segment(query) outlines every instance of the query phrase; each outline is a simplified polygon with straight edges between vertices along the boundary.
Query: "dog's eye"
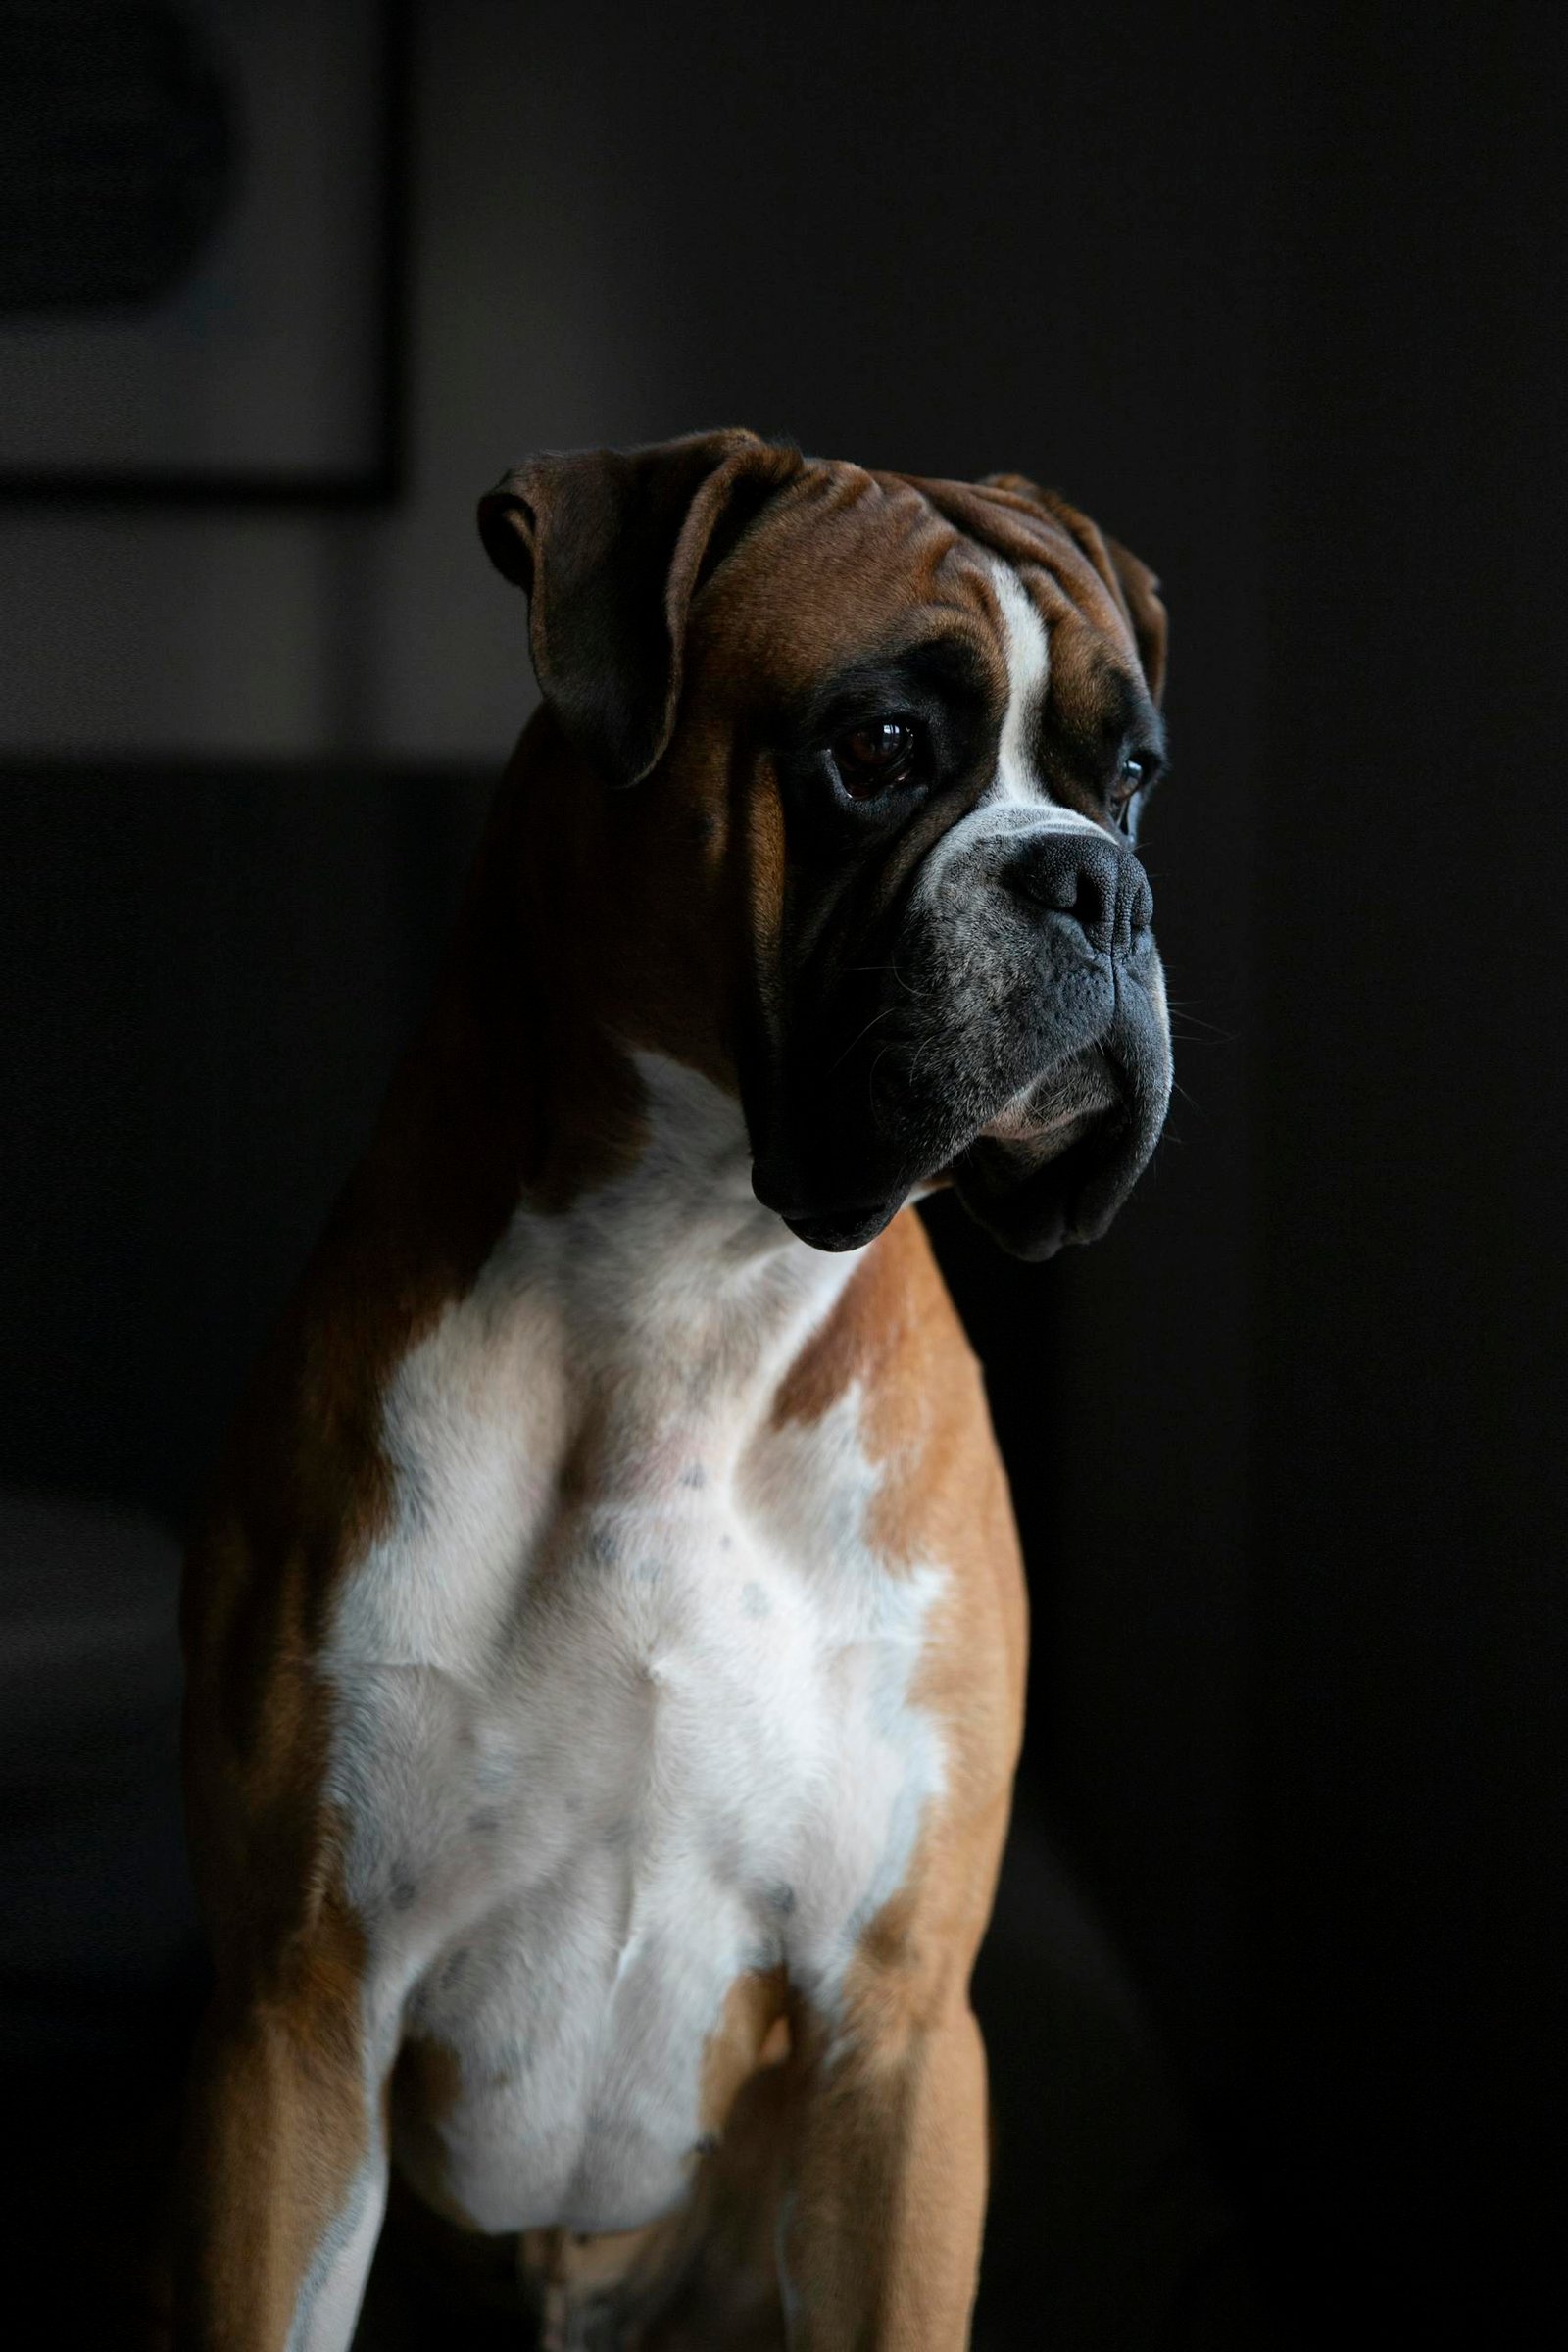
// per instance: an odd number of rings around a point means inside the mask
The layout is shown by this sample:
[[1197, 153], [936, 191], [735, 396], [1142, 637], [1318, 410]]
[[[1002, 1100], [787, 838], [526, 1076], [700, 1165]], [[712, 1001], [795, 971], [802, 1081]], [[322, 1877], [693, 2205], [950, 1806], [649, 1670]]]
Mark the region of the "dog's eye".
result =
[[914, 767], [918, 746], [918, 731], [910, 721], [887, 716], [866, 722], [838, 737], [832, 747], [832, 760], [842, 787], [852, 799], [868, 800], [908, 779]]
[[1157, 756], [1147, 753], [1128, 754], [1121, 761], [1117, 779], [1108, 796], [1110, 810], [1117, 822], [1125, 828], [1129, 826], [1132, 808], [1140, 793], [1152, 783], [1159, 766]]

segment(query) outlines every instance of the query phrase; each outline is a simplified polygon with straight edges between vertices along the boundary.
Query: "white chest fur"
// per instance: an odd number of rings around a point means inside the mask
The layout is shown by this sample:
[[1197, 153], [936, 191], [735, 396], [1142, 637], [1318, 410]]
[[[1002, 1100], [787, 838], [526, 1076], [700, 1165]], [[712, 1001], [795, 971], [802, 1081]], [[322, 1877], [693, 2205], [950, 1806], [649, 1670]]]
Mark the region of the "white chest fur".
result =
[[[326, 1663], [337, 1695], [330, 1786], [348, 1834], [348, 1888], [370, 1937], [370, 2038], [381, 2065], [404, 2031], [451, 2051], [459, 2085], [442, 2122], [444, 2188], [482, 2229], [634, 2227], [680, 2199], [699, 2133], [702, 2054], [738, 1974], [782, 1963], [799, 1989], [830, 2015], [860, 1930], [901, 1882], [943, 1767], [938, 1730], [910, 1698], [941, 1563], [886, 1564], [867, 1538], [880, 1476], [862, 1445], [861, 1396], [852, 1387], [817, 1420], [770, 1426], [779, 1375], [832, 1305], [854, 1262], [810, 1253], [751, 1200], [735, 1107], [692, 1073], [647, 1060], [652, 1138], [634, 1173], [562, 1219], [519, 1218], [478, 1284], [402, 1366], [387, 1410], [386, 1443], [398, 1476], [398, 1523], [345, 1586]], [[564, 1477], [590, 1397], [599, 1419], [589, 1478]]]

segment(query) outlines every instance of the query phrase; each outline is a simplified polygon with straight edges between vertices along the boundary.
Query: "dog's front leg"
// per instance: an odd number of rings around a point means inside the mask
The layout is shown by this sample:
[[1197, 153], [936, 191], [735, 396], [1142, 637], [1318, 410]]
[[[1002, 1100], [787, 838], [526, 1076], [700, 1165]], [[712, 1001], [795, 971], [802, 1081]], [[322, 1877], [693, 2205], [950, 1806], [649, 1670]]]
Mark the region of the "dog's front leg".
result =
[[387, 2170], [382, 2071], [368, 2062], [358, 1984], [318, 1951], [289, 1970], [283, 1985], [236, 1997], [220, 1987], [202, 2031], [193, 2071], [186, 2136], [182, 2242], [176, 2249], [175, 2352], [347, 2352], [386, 2202]]
[[960, 1991], [926, 2021], [858, 2037], [838, 2048], [825, 2033], [808, 2074], [779, 2248], [790, 2352], [959, 2352], [967, 2344], [986, 2197], [986, 2082], [983, 2044], [965, 1994]]

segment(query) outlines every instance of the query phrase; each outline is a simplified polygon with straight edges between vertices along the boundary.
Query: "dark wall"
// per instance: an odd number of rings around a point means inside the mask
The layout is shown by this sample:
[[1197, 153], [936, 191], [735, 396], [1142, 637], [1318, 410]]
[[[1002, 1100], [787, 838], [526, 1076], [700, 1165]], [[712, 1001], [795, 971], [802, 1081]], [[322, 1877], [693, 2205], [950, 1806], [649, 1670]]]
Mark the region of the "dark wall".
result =
[[195, 769], [161, 763], [0, 773], [8, 885], [0, 936], [0, 1084], [8, 1128], [0, 1167], [0, 1486], [132, 1504], [180, 1529], [211, 1469], [246, 1365], [369, 1132], [399, 1045], [419, 1011], [487, 791], [463, 775], [384, 775], [349, 769]]
[[1258, 1254], [1253, 1507], [1255, 2062], [1276, 2214], [1331, 2250], [1375, 2252], [1396, 2309], [1413, 2276], [1435, 2326], [1524, 2341], [1562, 2181], [1563, 1532], [1563, 1134], [1562, 797], [1551, 782], [1568, 713], [1568, 645], [1559, 555], [1568, 474], [1562, 397], [1565, 160], [1542, 9], [1442, 10], [1421, 24], [1343, 6], [1308, 21], [1289, 52], [1290, 93], [1268, 307], [1268, 598], [1258, 788], [1266, 806], [1259, 871]]
[[[1351, 2341], [1363, 2324], [1439, 2341], [1517, 2341], [1561, 2180], [1562, 1405], [1560, 750], [1564, 740], [1562, 177], [1549, 7], [1476, 10], [893, 7], [534, 12], [514, 133], [551, 201], [515, 234], [614, 250], [616, 334], [639, 368], [605, 398], [630, 437], [741, 419], [870, 462], [959, 473], [1014, 466], [1059, 484], [1160, 569], [1173, 613], [1172, 775], [1146, 837], [1178, 1019], [1179, 1097], [1155, 1170], [1102, 1246], [1048, 1270], [1004, 1267], [949, 1213], [933, 1222], [988, 1368], [1030, 1557], [1038, 1644], [1027, 1770], [1111, 1920], [1236, 2183], [1264, 2228], [1281, 2292]], [[427, 962], [473, 804], [429, 782], [316, 777], [253, 823], [243, 788], [191, 777], [138, 806], [131, 780], [8, 786], [9, 840], [34, 877], [11, 925], [24, 1010], [10, 1032], [32, 1147], [9, 1231], [23, 1242], [3, 1419], [7, 1475], [181, 1502], [233, 1365], [352, 1145]], [[464, 461], [476, 485], [522, 450], [484, 446]], [[201, 936], [171, 938], [149, 911], [173, 900]]]

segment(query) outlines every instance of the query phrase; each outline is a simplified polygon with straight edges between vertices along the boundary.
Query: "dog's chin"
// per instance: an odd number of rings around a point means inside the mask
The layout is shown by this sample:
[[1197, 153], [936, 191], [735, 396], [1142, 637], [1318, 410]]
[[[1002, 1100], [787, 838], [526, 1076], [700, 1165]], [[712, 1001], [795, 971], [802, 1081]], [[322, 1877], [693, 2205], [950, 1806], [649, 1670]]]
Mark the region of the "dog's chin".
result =
[[1108, 1125], [1124, 1118], [1121, 1097], [1108, 1063], [1093, 1053], [1063, 1078], [1034, 1082], [1007, 1101], [962, 1150], [950, 1153], [943, 1168], [915, 1184], [902, 1183], [880, 1197], [851, 1203], [787, 1203], [767, 1197], [771, 1189], [754, 1170], [754, 1188], [798, 1238], [817, 1250], [842, 1252], [865, 1247], [886, 1227], [910, 1195], [952, 1182], [970, 1212], [1012, 1253], [1026, 1257], [1048, 1257], [1067, 1240], [1096, 1238], [1089, 1230], [1080, 1231], [1082, 1179], [1090, 1173]]
[[952, 1182], [968, 1214], [1009, 1254], [1028, 1261], [1047, 1260], [1069, 1243], [1097, 1240], [1110, 1222], [1126, 1189], [1106, 1180], [1116, 1153], [1105, 1150], [1103, 1117], [1084, 1120], [1079, 1131], [1045, 1161], [993, 1139], [981, 1137], [952, 1165]]
[[1103, 1235], [1149, 1160], [1162, 1121], [1168, 1086], [1168, 1059], [1142, 1052], [1135, 1038], [1128, 1054], [1095, 1047], [1030, 1082], [993, 1108], [983, 1124], [947, 1137], [938, 1151], [915, 1143], [887, 1151], [879, 1181], [831, 1187], [785, 1181], [754, 1164], [753, 1189], [798, 1238], [816, 1250], [839, 1252], [864, 1248], [882, 1232], [911, 1195], [951, 1182], [967, 1211], [1008, 1253], [1026, 1260], [1048, 1259], [1069, 1243], [1089, 1244]]
[[955, 1159], [947, 1172], [967, 1212], [1010, 1254], [1029, 1261], [1047, 1260], [1069, 1243], [1090, 1243], [1102, 1236], [1147, 1160], [1152, 1139], [1141, 1133], [1111, 1063], [1094, 1052], [1062, 1078], [1025, 1090], [1007, 1103]]

